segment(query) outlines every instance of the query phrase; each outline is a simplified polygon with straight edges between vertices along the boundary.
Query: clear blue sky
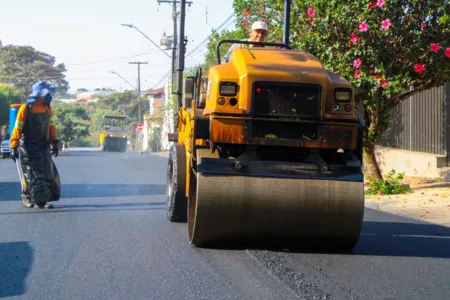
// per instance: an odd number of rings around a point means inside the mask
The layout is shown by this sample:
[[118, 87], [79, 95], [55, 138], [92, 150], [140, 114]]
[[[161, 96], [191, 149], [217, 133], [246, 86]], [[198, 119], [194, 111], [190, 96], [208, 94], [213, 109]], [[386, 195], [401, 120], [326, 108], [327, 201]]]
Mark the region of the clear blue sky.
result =
[[[156, 88], [163, 85], [161, 78], [171, 70], [171, 60], [136, 30], [132, 28], [120, 26], [121, 23], [132, 23], [159, 45], [159, 41], [164, 31], [169, 36], [173, 31], [170, 4], [161, 3], [159, 6], [156, 0], [0, 0], [0, 39], [4, 44], [29, 45], [40, 51], [46, 52], [56, 57], [57, 63], [65, 63], [67, 70], [66, 75], [70, 85], [70, 93], [79, 88], [92, 89], [106, 87], [117, 89], [130, 89], [132, 88], [116, 75], [107, 71], [115, 71], [135, 86], [137, 82], [137, 65], [131, 65], [127, 62], [138, 60], [148, 62], [148, 65], [141, 65], [141, 89]], [[189, 41], [187, 48], [187, 54], [210, 34], [212, 28], [217, 28], [233, 14], [232, 4], [233, 0], [192, 0], [193, 4], [187, 9], [186, 20], [186, 35]], [[185, 59], [187, 67], [203, 61], [206, 47], [206, 43]], [[223, 27], [234, 28], [233, 18]], [[206, 20], [206, 7], [208, 11], [208, 20]], [[143, 55], [131, 57], [143, 53]]]

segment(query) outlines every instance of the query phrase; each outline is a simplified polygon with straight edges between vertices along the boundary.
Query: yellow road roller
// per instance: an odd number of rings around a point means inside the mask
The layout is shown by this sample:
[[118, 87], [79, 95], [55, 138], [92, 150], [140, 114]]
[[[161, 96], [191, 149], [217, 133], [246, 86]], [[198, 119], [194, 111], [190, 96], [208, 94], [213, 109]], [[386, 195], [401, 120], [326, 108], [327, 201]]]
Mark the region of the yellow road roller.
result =
[[104, 115], [104, 126], [102, 131], [99, 136], [99, 143], [102, 151], [126, 152], [128, 137], [126, 130], [126, 125], [128, 117], [125, 115]]
[[[362, 158], [363, 124], [355, 110], [355, 89], [345, 78], [326, 70], [318, 59], [308, 52], [291, 49], [288, 43], [288, 29], [286, 24], [283, 44], [222, 40], [217, 46], [217, 65], [211, 67], [206, 76], [199, 67], [195, 75], [184, 79], [182, 99], [178, 112], [177, 132], [169, 135], [169, 140], [173, 142], [169, 156], [167, 174], [167, 217], [172, 222], [187, 222], [189, 243], [199, 247], [246, 242], [287, 246], [321, 246], [350, 250], [357, 244], [362, 226], [364, 209]], [[226, 43], [239, 43], [244, 45], [232, 51], [228, 62], [221, 63], [220, 45]]]

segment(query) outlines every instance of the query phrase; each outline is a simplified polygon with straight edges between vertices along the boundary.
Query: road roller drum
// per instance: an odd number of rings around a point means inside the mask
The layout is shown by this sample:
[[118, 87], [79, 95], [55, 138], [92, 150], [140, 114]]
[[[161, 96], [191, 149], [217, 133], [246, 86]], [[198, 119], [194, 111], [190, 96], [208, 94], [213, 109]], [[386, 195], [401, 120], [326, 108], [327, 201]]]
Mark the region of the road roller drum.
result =
[[242, 176], [219, 175], [200, 167], [202, 158], [209, 150], [199, 150], [197, 157], [198, 169], [206, 170], [191, 176], [189, 199], [188, 223], [189, 239], [191, 243], [199, 246], [227, 242], [250, 242], [255, 241], [259, 243], [274, 242], [278, 244], [306, 246], [315, 245], [325, 245], [340, 248], [352, 248], [359, 238], [362, 222], [364, 209], [362, 176], [349, 175], [331, 179], [308, 179], [292, 176], [286, 178], [254, 176], [250, 174]]

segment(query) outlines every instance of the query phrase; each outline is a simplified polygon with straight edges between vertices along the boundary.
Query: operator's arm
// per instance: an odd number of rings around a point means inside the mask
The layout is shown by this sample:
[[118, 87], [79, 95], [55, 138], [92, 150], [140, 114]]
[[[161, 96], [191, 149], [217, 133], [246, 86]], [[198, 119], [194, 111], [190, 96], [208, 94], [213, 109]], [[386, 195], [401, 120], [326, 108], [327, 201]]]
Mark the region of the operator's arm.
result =
[[26, 119], [26, 104], [24, 104], [20, 106], [17, 116], [14, 128], [12, 132], [12, 136], [10, 140], [10, 148], [14, 148], [18, 147], [19, 143], [19, 141]]
[[57, 140], [56, 129], [56, 125], [52, 110], [50, 106], [49, 105], [50, 121], [49, 134], [50, 138], [50, 142]]

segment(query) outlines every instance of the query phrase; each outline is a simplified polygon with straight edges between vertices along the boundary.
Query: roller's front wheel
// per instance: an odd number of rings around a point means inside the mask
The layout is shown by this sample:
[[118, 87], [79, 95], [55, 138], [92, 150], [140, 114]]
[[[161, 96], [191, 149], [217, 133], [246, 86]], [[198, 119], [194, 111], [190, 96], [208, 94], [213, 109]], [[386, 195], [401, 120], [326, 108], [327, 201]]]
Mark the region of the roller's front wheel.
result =
[[184, 145], [176, 144], [172, 146], [169, 156], [166, 185], [167, 216], [170, 222], [187, 222], [187, 199], [185, 194], [186, 188], [186, 158]]

